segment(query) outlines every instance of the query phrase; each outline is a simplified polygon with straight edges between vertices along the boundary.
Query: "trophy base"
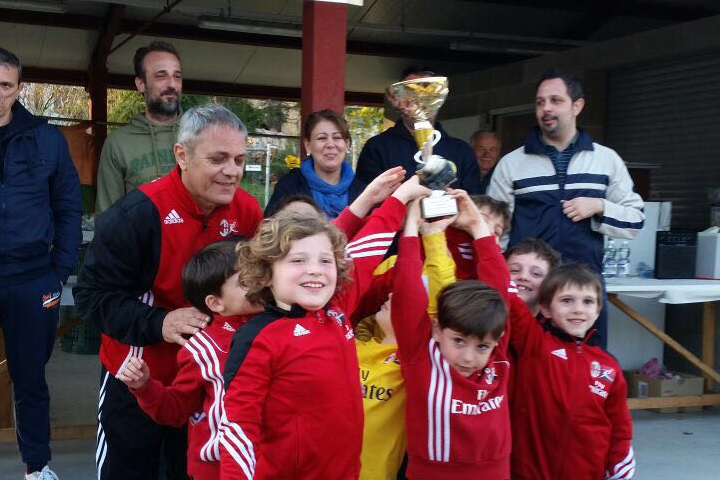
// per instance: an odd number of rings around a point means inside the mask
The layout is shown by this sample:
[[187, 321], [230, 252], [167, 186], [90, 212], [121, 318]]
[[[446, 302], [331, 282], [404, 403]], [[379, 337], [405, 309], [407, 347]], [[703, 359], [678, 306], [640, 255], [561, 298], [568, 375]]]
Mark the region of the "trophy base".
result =
[[421, 212], [423, 218], [428, 219], [451, 216], [456, 215], [458, 212], [456, 199], [450, 195], [446, 195], [441, 191], [433, 191], [432, 195], [423, 199], [421, 202]]

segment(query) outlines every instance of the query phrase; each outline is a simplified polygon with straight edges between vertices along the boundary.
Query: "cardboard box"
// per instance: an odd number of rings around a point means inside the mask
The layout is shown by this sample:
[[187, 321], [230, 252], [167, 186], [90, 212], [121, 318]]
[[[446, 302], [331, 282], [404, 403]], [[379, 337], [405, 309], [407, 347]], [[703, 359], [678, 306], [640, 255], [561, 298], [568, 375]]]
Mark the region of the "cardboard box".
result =
[[[704, 379], [701, 377], [683, 373], [671, 372], [681, 377], [674, 379], [657, 379], [641, 375], [636, 371], [623, 371], [628, 385], [628, 397], [644, 398], [649, 397], [692, 396], [702, 395], [704, 390]], [[693, 412], [700, 411], [702, 407], [667, 407], [669, 408], [650, 409], [660, 413]]]

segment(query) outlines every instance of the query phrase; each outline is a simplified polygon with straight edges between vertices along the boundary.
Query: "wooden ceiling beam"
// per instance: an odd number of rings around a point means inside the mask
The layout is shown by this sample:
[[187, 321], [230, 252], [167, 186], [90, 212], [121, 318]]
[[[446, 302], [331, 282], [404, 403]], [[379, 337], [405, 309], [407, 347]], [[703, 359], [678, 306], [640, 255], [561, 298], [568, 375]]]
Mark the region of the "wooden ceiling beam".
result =
[[[651, 19], [662, 19], [676, 21], [689, 21], [720, 14], [720, 7], [706, 7], [694, 5], [690, 6], [647, 1], [623, 0], [618, 5], [615, 15], [630, 16]], [[473, 3], [490, 4], [547, 9], [563, 10], [573, 12], [591, 12], [597, 3], [603, 4], [605, 0], [481, 0]]]
[[[294, 87], [283, 87], [221, 82], [210, 82], [201, 80], [183, 79], [183, 92], [187, 94], [216, 95], [234, 97], [296, 101], [300, 101], [300, 88]], [[30, 67], [23, 67], [24, 81], [28, 82], [70, 85], [88, 87], [88, 73], [84, 71]], [[383, 93], [346, 91], [346, 104], [358, 105], [383, 106]], [[113, 88], [135, 90], [134, 75], [108, 74], [107, 88]]]
[[604, 25], [617, 15], [618, 7], [622, 0], [605, 0], [602, 2], [596, 2], [589, 6], [587, 11], [583, 13], [582, 20], [578, 21], [567, 30], [562, 33], [562, 38], [571, 38], [581, 40], [585, 40], [598, 30]]
[[91, 30], [98, 30], [100, 19], [96, 16], [69, 13], [61, 14], [40, 12], [26, 11], [14, 9], [4, 9], [0, 8], [0, 18], [3, 23], [12, 23], [76, 29]]
[[[87, 90], [90, 96], [90, 117], [95, 122], [93, 128], [96, 150], [100, 152], [107, 136], [107, 79], [108, 73], [107, 60], [124, 14], [125, 6], [117, 4], [109, 4], [88, 68], [88, 78], [89, 82]], [[97, 161], [95, 167], [97, 168]]]
[[107, 58], [116, 36], [119, 32], [121, 23], [125, 9], [125, 5], [115, 4], [111, 4], [109, 7], [95, 47], [91, 63], [95, 68], [105, 67], [107, 63]]
[[88, 87], [88, 72], [80, 70], [72, 70], [23, 66], [23, 81], [33, 83], [45, 83], [63, 85]]

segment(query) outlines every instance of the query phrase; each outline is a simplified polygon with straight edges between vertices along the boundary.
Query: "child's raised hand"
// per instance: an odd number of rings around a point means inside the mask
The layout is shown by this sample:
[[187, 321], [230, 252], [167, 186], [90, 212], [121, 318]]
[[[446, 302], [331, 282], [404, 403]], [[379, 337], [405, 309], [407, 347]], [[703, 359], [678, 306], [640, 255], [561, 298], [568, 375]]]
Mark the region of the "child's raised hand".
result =
[[396, 190], [402, 183], [406, 173], [404, 167], [398, 166], [387, 170], [376, 177], [363, 191], [349, 207], [351, 212], [360, 218], [364, 218], [373, 206], [382, 202]]
[[424, 235], [428, 235], [443, 232], [452, 224], [456, 221], [458, 215], [454, 215], [454, 216], [442, 218], [441, 219], [432, 221], [433, 222], [425, 221], [420, 224], [419, 228], [420, 234]]
[[361, 195], [363, 196], [367, 196], [373, 205], [380, 203], [393, 193], [402, 183], [405, 177], [406, 172], [404, 168], [399, 166], [387, 170], [376, 177], [365, 189]]
[[424, 221], [421, 216], [420, 199], [414, 199], [409, 204], [406, 212], [404, 232], [404, 236], [418, 236], [419, 227]]
[[412, 200], [430, 195], [431, 193], [430, 189], [420, 184], [418, 175], [413, 175], [410, 179], [404, 182], [400, 187], [396, 189], [392, 196], [404, 203], [407, 203]]
[[118, 378], [131, 389], [138, 389], [144, 387], [150, 379], [150, 372], [148, 367], [144, 360], [138, 358], [133, 356], [128, 361], [124, 370], [120, 374]]
[[476, 239], [492, 235], [488, 226], [485, 220], [475, 204], [469, 196], [466, 191], [458, 189], [448, 189], [448, 193], [452, 195], [456, 198], [458, 206], [458, 214], [452, 226], [466, 232]]

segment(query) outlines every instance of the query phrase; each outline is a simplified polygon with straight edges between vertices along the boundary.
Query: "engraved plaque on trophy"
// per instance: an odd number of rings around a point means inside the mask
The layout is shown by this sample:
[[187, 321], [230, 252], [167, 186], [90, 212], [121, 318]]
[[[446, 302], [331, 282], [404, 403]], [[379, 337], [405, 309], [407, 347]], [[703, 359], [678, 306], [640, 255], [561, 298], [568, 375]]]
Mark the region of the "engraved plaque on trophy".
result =
[[453, 215], [457, 214], [457, 205], [454, 197], [444, 194], [444, 188], [456, 180], [456, 167], [454, 163], [438, 155], [432, 155], [432, 147], [438, 143], [441, 137], [440, 132], [434, 129], [430, 121], [434, 118], [447, 97], [448, 91], [448, 82], [446, 77], [426, 77], [396, 83], [391, 85], [388, 90], [388, 96], [393, 105], [400, 110], [405, 117], [412, 119], [414, 126], [413, 135], [419, 150], [414, 157], [418, 165], [417, 172], [422, 184], [433, 190], [432, 194], [421, 202], [423, 217], [427, 219]]

